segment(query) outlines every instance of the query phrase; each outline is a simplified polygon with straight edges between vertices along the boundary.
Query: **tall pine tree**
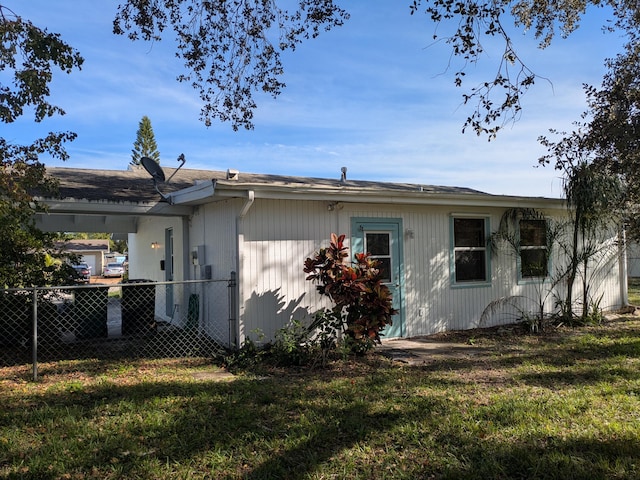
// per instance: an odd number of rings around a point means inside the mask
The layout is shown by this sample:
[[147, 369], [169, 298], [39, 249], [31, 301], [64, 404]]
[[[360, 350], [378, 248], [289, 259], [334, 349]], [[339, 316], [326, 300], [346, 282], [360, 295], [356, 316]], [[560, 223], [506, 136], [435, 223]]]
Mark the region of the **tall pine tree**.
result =
[[160, 163], [160, 152], [158, 151], [153, 130], [150, 119], [146, 116], [143, 116], [139, 124], [136, 140], [134, 143], [134, 147], [132, 150], [132, 159], [130, 163], [133, 165], [141, 165], [141, 157], [150, 157], [158, 163]]

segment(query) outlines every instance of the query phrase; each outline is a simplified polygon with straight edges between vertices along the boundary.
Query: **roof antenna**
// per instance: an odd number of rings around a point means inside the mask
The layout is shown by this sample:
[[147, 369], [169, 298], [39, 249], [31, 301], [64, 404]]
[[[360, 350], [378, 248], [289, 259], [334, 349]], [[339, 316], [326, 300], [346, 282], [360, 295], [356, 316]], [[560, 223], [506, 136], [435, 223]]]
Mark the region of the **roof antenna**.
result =
[[345, 183], [347, 179], [346, 175], [347, 173], [347, 167], [341, 167], [341, 180], [339, 180], [343, 183]]
[[183, 153], [182, 153], [178, 156], [177, 161], [181, 162], [177, 169], [174, 172], [166, 181], [166, 183], [169, 183], [173, 177], [184, 164], [186, 162], [185, 157]]
[[182, 166], [183, 166], [186, 160], [183, 153], [179, 155], [178, 160], [181, 164], [167, 180], [165, 180], [165, 174], [158, 162], [151, 158], [146, 156], [141, 158], [141, 164], [153, 179], [154, 183], [154, 187], [163, 200], [171, 204], [171, 200], [169, 196], [163, 194], [158, 187], [158, 182], [168, 183]]

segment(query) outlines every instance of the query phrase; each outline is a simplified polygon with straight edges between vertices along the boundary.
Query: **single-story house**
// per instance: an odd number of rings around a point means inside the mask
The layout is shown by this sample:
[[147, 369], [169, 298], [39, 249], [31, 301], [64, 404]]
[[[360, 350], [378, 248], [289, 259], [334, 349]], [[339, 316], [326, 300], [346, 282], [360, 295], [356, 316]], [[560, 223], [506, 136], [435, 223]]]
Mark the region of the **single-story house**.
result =
[[[50, 213], [38, 219], [40, 227], [69, 229], [72, 224], [84, 232], [83, 218], [100, 231], [127, 232], [130, 258], [129, 277], [160, 281], [227, 278], [235, 271], [238, 297], [234, 338], [237, 345], [261, 332], [268, 338], [292, 319], [308, 320], [318, 308], [327, 305], [303, 271], [304, 260], [329, 243], [330, 233], [345, 234], [352, 252], [368, 251], [381, 261], [399, 313], [384, 334], [388, 337], [409, 337], [476, 327], [482, 318], [486, 327], [515, 321], [516, 311], [500, 311], [484, 319], [483, 313], [491, 303], [504, 298], [523, 298], [519, 311], [536, 309], [540, 299], [550, 311], [564, 284], [552, 284], [550, 268], [542, 275], [532, 273], [531, 262], [545, 256], [544, 248], [545, 221], [523, 223], [521, 256], [490, 248], [488, 240], [507, 211], [517, 208], [534, 209], [550, 219], [567, 217], [565, 202], [559, 199], [493, 195], [466, 188], [351, 180], [344, 169], [333, 178], [312, 178], [187, 169], [164, 169], [169, 182], [156, 184], [142, 167], [121, 171], [48, 168], [48, 172], [60, 181], [61, 200], [47, 199]], [[602, 241], [611, 248], [598, 262], [592, 294], [604, 310], [617, 309], [627, 303], [626, 260], [616, 232], [603, 232]], [[559, 265], [562, 259], [552, 255], [547, 263]]]
[[58, 246], [68, 252], [76, 254], [80, 256], [82, 261], [90, 267], [91, 275], [96, 276], [101, 275], [105, 261], [105, 256], [109, 254], [110, 250], [110, 243], [108, 239], [73, 239]]

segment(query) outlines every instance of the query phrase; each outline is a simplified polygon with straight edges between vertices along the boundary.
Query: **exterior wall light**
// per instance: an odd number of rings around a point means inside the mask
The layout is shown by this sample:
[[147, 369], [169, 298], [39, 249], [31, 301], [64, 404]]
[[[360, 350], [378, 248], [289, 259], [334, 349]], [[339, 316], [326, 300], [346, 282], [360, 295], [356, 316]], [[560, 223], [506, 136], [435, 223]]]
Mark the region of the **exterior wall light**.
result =
[[152, 242], [151, 244], [151, 248], [153, 249], [157, 249], [161, 247], [160, 246], [158, 242]]

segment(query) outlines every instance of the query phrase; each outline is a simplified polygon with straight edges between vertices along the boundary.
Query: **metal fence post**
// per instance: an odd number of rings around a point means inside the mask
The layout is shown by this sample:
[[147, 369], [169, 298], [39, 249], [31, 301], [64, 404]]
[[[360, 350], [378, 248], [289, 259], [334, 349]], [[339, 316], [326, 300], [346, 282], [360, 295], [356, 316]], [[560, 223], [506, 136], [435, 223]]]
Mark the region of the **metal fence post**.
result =
[[235, 346], [237, 349], [235, 330], [236, 323], [237, 289], [236, 272], [232, 271], [230, 274], [230, 279], [228, 285], [229, 299], [228, 303], [229, 315], [229, 347]]
[[32, 296], [33, 305], [32, 312], [32, 328], [33, 332], [32, 339], [32, 362], [33, 380], [36, 381], [38, 380], [38, 366], [37, 362], [38, 348], [38, 313], [37, 290], [34, 286]]

